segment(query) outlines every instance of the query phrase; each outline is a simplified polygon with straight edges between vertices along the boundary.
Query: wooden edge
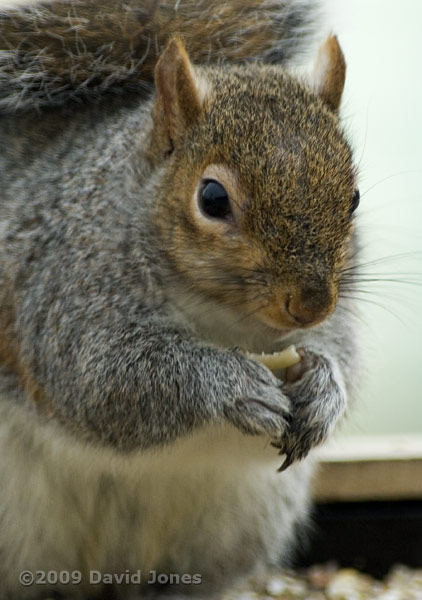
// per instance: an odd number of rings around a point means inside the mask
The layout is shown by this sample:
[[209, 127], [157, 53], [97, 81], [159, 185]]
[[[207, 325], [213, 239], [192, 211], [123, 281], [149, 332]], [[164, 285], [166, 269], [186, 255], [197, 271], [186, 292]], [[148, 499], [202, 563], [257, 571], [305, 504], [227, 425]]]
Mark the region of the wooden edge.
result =
[[318, 456], [320, 467], [314, 487], [314, 499], [318, 502], [332, 502], [422, 499], [422, 435], [420, 436], [402, 436], [364, 437], [339, 439], [319, 451]]

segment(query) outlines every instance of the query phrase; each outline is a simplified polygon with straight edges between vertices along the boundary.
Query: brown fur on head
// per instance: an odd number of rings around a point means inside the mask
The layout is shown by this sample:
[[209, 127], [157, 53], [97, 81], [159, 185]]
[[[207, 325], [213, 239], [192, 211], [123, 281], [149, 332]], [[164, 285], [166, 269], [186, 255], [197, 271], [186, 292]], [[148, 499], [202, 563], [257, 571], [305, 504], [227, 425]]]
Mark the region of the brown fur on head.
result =
[[[161, 187], [161, 197], [157, 207], [157, 218], [163, 238], [163, 245], [174, 268], [187, 286], [222, 305], [236, 306], [237, 314], [254, 314], [254, 319], [273, 328], [284, 330], [315, 325], [331, 314], [336, 306], [340, 273], [347, 263], [351, 246], [353, 200], [356, 184], [351, 151], [341, 131], [336, 113], [340, 102], [344, 81], [344, 60], [336, 38], [329, 38], [321, 52], [310, 84], [301, 83], [280, 68], [260, 65], [194, 70], [180, 42], [172, 42], [161, 58], [156, 68], [155, 133], [151, 143], [167, 168]], [[199, 206], [204, 180], [218, 181], [225, 189], [230, 200], [231, 212], [223, 218], [208, 217]], [[174, 65], [173, 77], [165, 76]], [[173, 152], [165, 159], [170, 146]]]

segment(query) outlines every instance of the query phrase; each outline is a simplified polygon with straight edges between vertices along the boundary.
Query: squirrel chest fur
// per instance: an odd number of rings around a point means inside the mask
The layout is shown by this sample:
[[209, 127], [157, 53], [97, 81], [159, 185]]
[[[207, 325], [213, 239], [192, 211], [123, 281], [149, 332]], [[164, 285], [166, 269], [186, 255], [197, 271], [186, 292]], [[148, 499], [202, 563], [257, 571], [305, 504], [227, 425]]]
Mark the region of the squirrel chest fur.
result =
[[[115, 592], [122, 599], [152, 594], [181, 597], [199, 594], [218, 597], [226, 586], [262, 567], [280, 564], [290, 556], [299, 524], [306, 520], [313, 464], [312, 449], [326, 439], [345, 410], [355, 365], [354, 327], [342, 289], [342, 279], [354, 258], [354, 212], [359, 199], [351, 151], [339, 125], [338, 114], [346, 66], [336, 38], [331, 37], [322, 46], [312, 75], [302, 82], [288, 73], [282, 64], [305, 34], [311, 4], [302, 0], [195, 3], [135, 2], [129, 6], [110, 0], [98, 14], [93, 2], [72, 0], [0, 12], [0, 62], [5, 77], [0, 82], [0, 167], [2, 186], [0, 210], [0, 555], [0, 599], [40, 598], [47, 588], [19, 584], [19, 572], [77, 571], [82, 577], [71, 585], [53, 582], [47, 590], [79, 598], [102, 597], [103, 585], [90, 583], [90, 573], [143, 572], [143, 585], [116, 585]], [[292, 343], [302, 349], [302, 363], [281, 382], [263, 365], [247, 357], [247, 352], [274, 352]], [[151, 572], [199, 577], [194, 584], [148, 585]], [[237, 44], [222, 29], [239, 30]], [[224, 23], [216, 30], [214, 14]]]

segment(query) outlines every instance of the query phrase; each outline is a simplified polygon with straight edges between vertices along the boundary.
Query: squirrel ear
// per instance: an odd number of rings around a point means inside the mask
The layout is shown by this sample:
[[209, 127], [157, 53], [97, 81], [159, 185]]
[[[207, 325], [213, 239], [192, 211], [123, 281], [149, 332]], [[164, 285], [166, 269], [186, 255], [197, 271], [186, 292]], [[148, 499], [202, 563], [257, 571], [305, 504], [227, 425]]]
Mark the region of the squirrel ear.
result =
[[154, 111], [154, 132], [160, 136], [163, 143], [167, 145], [168, 153], [172, 150], [177, 141], [181, 138], [186, 127], [201, 115], [207, 91], [207, 83], [201, 78], [196, 75], [183, 44], [179, 38], [172, 38], [155, 66], [155, 81], [156, 95]]
[[325, 102], [333, 111], [337, 111], [340, 105], [343, 90], [345, 81], [346, 65], [343, 53], [336, 36], [331, 36], [320, 46], [313, 72], [307, 80], [313, 90], [320, 95]]

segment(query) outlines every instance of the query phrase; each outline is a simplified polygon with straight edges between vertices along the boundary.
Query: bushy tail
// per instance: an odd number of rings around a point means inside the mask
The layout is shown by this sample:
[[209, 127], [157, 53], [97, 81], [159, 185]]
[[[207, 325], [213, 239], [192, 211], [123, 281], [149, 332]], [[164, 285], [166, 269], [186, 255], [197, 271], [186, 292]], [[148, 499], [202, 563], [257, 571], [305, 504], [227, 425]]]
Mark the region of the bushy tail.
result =
[[153, 82], [153, 71], [157, 59], [172, 34], [181, 34], [193, 62], [200, 64], [223, 61], [234, 62], [260, 60], [270, 63], [286, 63], [302, 49], [313, 31], [316, 11], [316, 0], [55, 0], [47, 2], [0, 10], [0, 111], [7, 112], [61, 105], [72, 100], [85, 98], [98, 99], [109, 91], [120, 93], [128, 90], [140, 92], [151, 89]]

